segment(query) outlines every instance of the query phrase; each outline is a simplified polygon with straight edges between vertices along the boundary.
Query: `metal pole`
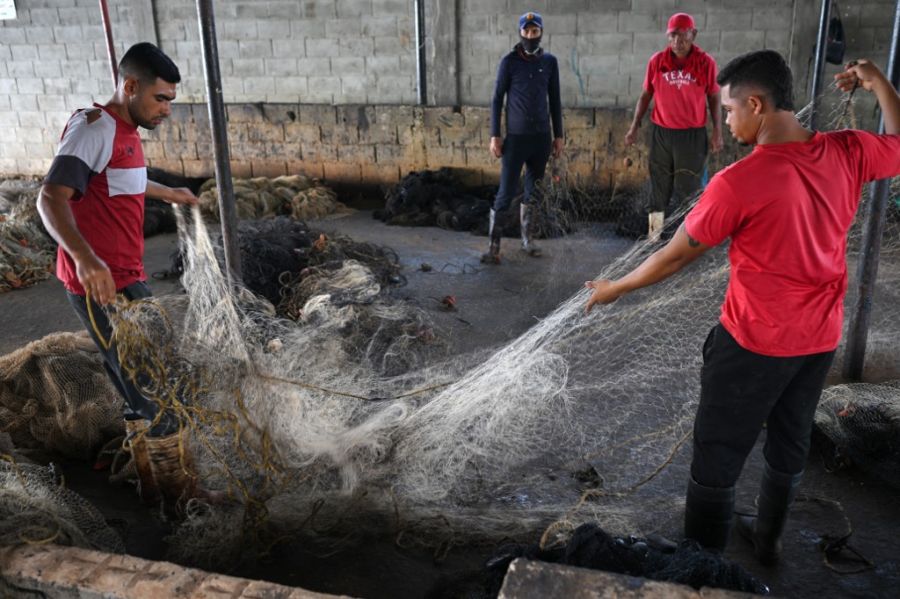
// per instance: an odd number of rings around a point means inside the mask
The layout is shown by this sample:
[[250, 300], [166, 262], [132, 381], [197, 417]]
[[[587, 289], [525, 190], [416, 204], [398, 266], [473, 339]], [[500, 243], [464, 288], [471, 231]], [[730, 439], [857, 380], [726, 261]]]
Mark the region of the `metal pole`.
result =
[[822, 90], [826, 52], [828, 27], [830, 18], [831, 0], [822, 0], [818, 36], [814, 59], [811, 98], [811, 108], [809, 125], [809, 129], [816, 130], [817, 126], [819, 100]]
[[[857, 298], [852, 312], [849, 326], [845, 361], [843, 367], [843, 377], [852, 380], [861, 380], [864, 367], [866, 347], [882, 240], [886, 209], [889, 196], [890, 179], [883, 179], [877, 181], [871, 186], [857, 271]], [[895, 8], [894, 23], [887, 73], [888, 78], [896, 89], [900, 83], [900, 17], [900, 0], [898, 0]], [[879, 124], [879, 133], [884, 133], [885, 127], [883, 114]]]
[[114, 91], [118, 85], [117, 63], [109, 15], [107, 0], [99, 0], [102, 23], [105, 33], [107, 50], [110, 66]]
[[236, 208], [234, 198], [224, 104], [217, 46], [214, 13], [212, 0], [197, 0], [200, 35], [202, 42], [203, 59], [208, 98], [208, 108], [212, 135], [219, 209], [227, 274], [233, 284], [241, 282], [241, 269]]
[[415, 34], [417, 53], [416, 57], [417, 79], [417, 97], [419, 105], [427, 105], [426, 77], [425, 30], [424, 5], [424, 0], [414, 0], [415, 18]]

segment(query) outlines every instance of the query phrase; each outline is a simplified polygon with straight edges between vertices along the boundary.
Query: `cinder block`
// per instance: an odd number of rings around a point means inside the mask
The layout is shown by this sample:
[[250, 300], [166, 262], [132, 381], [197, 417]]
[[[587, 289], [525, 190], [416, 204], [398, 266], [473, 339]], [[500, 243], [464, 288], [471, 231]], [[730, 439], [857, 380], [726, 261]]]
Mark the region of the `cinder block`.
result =
[[45, 113], [36, 110], [27, 112], [21, 111], [18, 113], [19, 123], [21, 127], [42, 128], [46, 126]]
[[359, 164], [347, 164], [335, 162], [324, 162], [323, 167], [325, 181], [329, 183], [357, 183], [361, 182], [361, 168]]
[[76, 42], [66, 44], [66, 52], [69, 60], [89, 60], [97, 58], [95, 47], [93, 43], [80, 43]]
[[324, 177], [324, 171], [322, 162], [317, 162], [302, 160], [287, 160], [287, 166], [288, 174], [301, 174], [310, 177], [321, 179]]
[[347, 163], [370, 164], [375, 163], [375, 149], [373, 145], [363, 145], [356, 144], [352, 145], [343, 145], [337, 147], [338, 160]]
[[25, 28], [0, 27], [0, 43], [8, 46], [14, 44], [25, 44], [27, 40], [25, 32]]
[[329, 38], [339, 38], [360, 36], [361, 30], [361, 19], [357, 18], [340, 18], [338, 19], [329, 19], [324, 22], [324, 27], [325, 35]]
[[225, 39], [242, 41], [247, 40], [254, 40], [258, 39], [257, 21], [253, 20], [225, 20], [220, 23], [222, 35]]
[[274, 38], [272, 40], [274, 56], [278, 58], [299, 58], [305, 56], [305, 40], [302, 38], [297, 38], [287, 35], [280, 39]]
[[660, 32], [664, 33], [663, 18], [660, 13], [641, 13], [631, 10], [618, 12], [618, 32]]
[[236, 157], [233, 152], [231, 156], [230, 166], [233, 178], [249, 178], [253, 176], [251, 166], [249, 160], [244, 160], [243, 157]]
[[331, 74], [330, 58], [302, 58], [297, 60], [297, 74], [302, 76], [317, 77], [323, 77]]
[[388, 14], [393, 15], [408, 15], [411, 11], [412, 4], [404, 0], [372, 0], [372, 14], [377, 15], [384, 15]]
[[308, 79], [308, 92], [305, 101], [320, 103], [332, 103], [336, 95], [339, 96], [341, 92], [341, 79], [335, 76], [329, 77], [316, 77], [310, 76]]
[[337, 160], [337, 151], [336, 146], [319, 143], [310, 143], [300, 142], [302, 160], [316, 163], [333, 162]]
[[368, 97], [368, 86], [364, 78], [356, 76], [341, 79], [341, 95], [335, 97], [335, 103], [366, 104]]
[[461, 146], [426, 146], [426, 166], [433, 169], [448, 166], [462, 167], [467, 166], [466, 149]]
[[306, 57], [330, 57], [339, 55], [340, 49], [338, 40], [325, 38], [321, 39], [317, 39], [307, 38], [305, 43]]
[[583, 55], [626, 54], [632, 52], [633, 33], [601, 33], [579, 36], [577, 43], [578, 52]]
[[239, 56], [243, 58], [268, 58], [273, 56], [272, 45], [272, 40], [239, 40], [238, 47]]
[[360, 31], [361, 35], [373, 38], [378, 36], [393, 37], [398, 36], [397, 19], [395, 15], [386, 14], [377, 10], [372, 16], [363, 20]]
[[273, 158], [257, 159], [251, 160], [251, 169], [253, 177], [276, 177], [288, 174], [286, 161]]
[[784, 29], [790, 29], [793, 19], [792, 9], [789, 5], [785, 7], [771, 8], [754, 8], [752, 20], [752, 29], [757, 30]]
[[365, 74], [366, 70], [366, 60], [362, 57], [332, 57], [331, 64], [332, 73], [341, 77], [342, 79], [347, 80], [349, 77], [358, 75], [361, 76]]
[[336, 125], [336, 117], [335, 108], [329, 105], [315, 104], [300, 104], [298, 107], [298, 119], [300, 123], [319, 125], [325, 127]]
[[410, 150], [398, 145], [380, 144], [375, 147], [376, 163], [384, 165], [396, 165], [407, 161]]
[[35, 113], [39, 111], [39, 108], [37, 100], [38, 96], [33, 94], [17, 94], [9, 98], [9, 101], [11, 109], [20, 112]]
[[372, 0], [343, 0], [336, 3], [336, 13], [339, 18], [348, 18], [366, 16], [373, 14]]

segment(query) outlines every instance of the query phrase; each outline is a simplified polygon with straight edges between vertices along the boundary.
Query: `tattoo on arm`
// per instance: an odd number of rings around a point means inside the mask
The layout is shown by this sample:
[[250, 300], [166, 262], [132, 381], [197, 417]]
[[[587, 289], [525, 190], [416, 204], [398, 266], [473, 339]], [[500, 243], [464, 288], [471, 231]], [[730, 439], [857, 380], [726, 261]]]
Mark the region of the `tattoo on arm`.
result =
[[687, 235], [688, 243], [690, 247], [695, 248], [700, 246], [700, 242], [696, 240], [689, 235]]

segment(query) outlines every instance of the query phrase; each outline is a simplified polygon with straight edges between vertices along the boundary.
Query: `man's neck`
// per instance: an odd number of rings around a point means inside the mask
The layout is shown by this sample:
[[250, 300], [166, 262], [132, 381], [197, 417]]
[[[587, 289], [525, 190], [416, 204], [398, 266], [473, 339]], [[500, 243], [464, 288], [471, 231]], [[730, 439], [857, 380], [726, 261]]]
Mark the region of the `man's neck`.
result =
[[814, 136], [814, 132], [802, 126], [792, 111], [780, 110], [767, 115], [763, 121], [757, 134], [757, 145], [778, 144], [796, 142], [806, 142]]
[[127, 123], [135, 125], [129, 113], [124, 95], [121, 90], [117, 90], [109, 101], [103, 106]]

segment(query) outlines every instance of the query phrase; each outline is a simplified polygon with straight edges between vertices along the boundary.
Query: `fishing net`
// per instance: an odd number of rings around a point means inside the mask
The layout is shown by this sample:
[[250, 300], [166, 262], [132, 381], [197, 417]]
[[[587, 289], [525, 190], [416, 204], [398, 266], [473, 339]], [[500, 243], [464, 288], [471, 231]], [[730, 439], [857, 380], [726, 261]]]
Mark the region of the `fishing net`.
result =
[[[318, 181], [301, 175], [292, 175], [273, 178], [259, 177], [248, 179], [233, 179], [233, 189], [238, 219], [249, 220], [283, 215], [302, 221], [318, 219], [338, 213], [347, 213], [350, 209], [336, 199], [336, 193]], [[202, 213], [215, 220], [219, 220], [218, 194], [215, 179], [210, 179], [200, 187], [199, 199]]]
[[75, 459], [89, 459], [102, 443], [122, 434], [122, 399], [113, 386], [104, 368], [102, 357], [86, 332], [52, 334], [0, 358], [0, 431], [7, 433], [19, 451], [38, 450]]
[[727, 560], [721, 556], [704, 551], [692, 541], [675, 546], [637, 537], [617, 537], [609, 534], [595, 524], [585, 524], [578, 527], [566, 542], [552, 544], [548, 546], [511, 544], [504, 545], [488, 560], [485, 569], [476, 575], [466, 574], [457, 579], [440, 581], [428, 595], [428, 599], [448, 599], [461, 597], [492, 599], [498, 596], [509, 566], [514, 559], [521, 558], [599, 570], [692, 586], [697, 589], [711, 587], [751, 593], [768, 594], [768, 587], [736, 563]]
[[829, 439], [834, 448], [836, 464], [845, 461], [855, 464], [896, 488], [900, 482], [900, 381], [894, 380], [878, 384], [864, 383], [837, 385], [826, 389], [817, 409], [815, 422], [817, 429]]
[[87, 501], [75, 493], [65, 488], [57, 471], [52, 465], [48, 467], [18, 462], [8, 455], [3, 455], [0, 460], [0, 546], [15, 545], [24, 543], [68, 545], [114, 553], [124, 553], [124, 544], [116, 531], [109, 527], [102, 515]]
[[31, 180], [8, 179], [0, 182], [0, 293], [30, 286], [49, 277], [53, 267], [56, 248], [55, 244], [45, 231], [36, 207], [36, 202], [41, 183]]
[[[727, 246], [716, 248], [659, 286], [633, 294], [584, 318], [585, 293], [579, 291], [506, 347], [473, 355], [423, 361], [412, 367], [384, 372], [373, 359], [360, 359], [335, 332], [361, 320], [358, 314], [346, 315], [332, 303], [320, 313], [314, 297], [365, 304], [375, 294], [371, 281], [349, 260], [335, 270], [342, 292], [310, 281], [299, 296], [302, 317], [295, 323], [256, 310], [224, 282], [214, 248], [200, 219], [194, 219], [194, 231], [184, 238], [187, 260], [183, 283], [190, 299], [183, 327], [173, 329], [165, 344], [173, 354], [152, 359], [159, 364], [184, 363], [209, 374], [186, 401], [185, 417], [195, 431], [209, 468], [209, 485], [229, 488], [255, 514], [250, 520], [221, 508], [196, 513], [174, 537], [182, 560], [209, 547], [247, 546], [247, 527], [219, 526], [218, 521], [251, 523], [285, 534], [300, 534], [324, 543], [345, 541], [367, 533], [395, 534], [402, 543], [420, 542], [442, 547], [508, 538], [526, 539], [543, 531], [566, 536], [584, 522], [599, 522], [605, 530], [645, 534], [678, 530], [688, 469], [690, 433], [699, 390], [700, 348], [708, 330], [716, 323], [728, 276]], [[889, 300], [875, 305], [867, 373], [896, 367], [891, 339], [897, 339], [900, 323]], [[633, 269], [663, 242], [640, 242], [599, 271], [602, 277], [615, 278]], [[890, 298], [895, 288], [897, 226], [891, 224], [886, 234], [878, 296]], [[119, 326], [137, 340], [135, 355], [160, 347], [143, 319], [119, 312]], [[235, 427], [253, 434], [216, 434], [216, 424], [231, 414]], [[858, 247], [858, 233], [853, 232], [850, 248]]]

